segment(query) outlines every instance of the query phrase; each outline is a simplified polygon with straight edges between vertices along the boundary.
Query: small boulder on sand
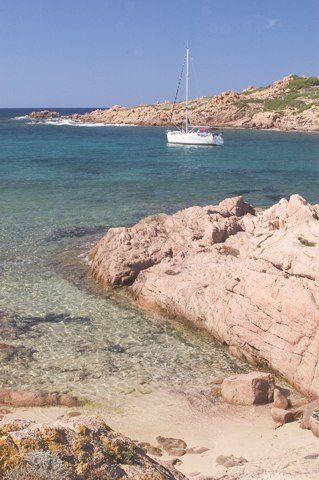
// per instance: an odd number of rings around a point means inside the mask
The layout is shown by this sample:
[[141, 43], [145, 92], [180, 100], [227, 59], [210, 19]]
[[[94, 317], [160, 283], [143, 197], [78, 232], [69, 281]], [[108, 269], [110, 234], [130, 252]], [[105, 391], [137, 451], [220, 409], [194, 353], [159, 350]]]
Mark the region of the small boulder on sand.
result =
[[273, 376], [269, 373], [255, 372], [251, 372], [246, 374], [232, 376], [224, 380], [221, 387], [222, 396], [225, 401], [232, 404], [251, 405], [258, 405], [270, 403], [273, 399], [274, 391], [274, 381]]
[[289, 404], [289, 402], [286, 396], [283, 394], [281, 389], [277, 387], [274, 390], [274, 408], [284, 409], [285, 410], [288, 408]]
[[294, 413], [291, 411], [280, 408], [273, 408], [272, 407], [271, 412], [272, 417], [276, 424], [281, 425], [294, 421], [295, 419]]

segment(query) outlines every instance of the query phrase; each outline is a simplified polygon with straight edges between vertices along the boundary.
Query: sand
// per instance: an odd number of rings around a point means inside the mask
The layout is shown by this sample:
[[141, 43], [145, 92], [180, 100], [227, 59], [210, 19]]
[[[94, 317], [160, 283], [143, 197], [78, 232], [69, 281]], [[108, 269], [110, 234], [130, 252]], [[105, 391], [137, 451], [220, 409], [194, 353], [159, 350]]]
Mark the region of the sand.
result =
[[[10, 413], [4, 414], [3, 421], [17, 418], [34, 420], [41, 423], [50, 423], [62, 418], [66, 419], [75, 412], [87, 415], [100, 415], [109, 426], [137, 441], [148, 442], [152, 445], [157, 446], [157, 435], [183, 439], [189, 448], [204, 447], [209, 450], [199, 454], [187, 453], [181, 457], [176, 467], [190, 479], [200, 480], [217, 479], [231, 480], [240, 479], [281, 480], [290, 479], [298, 480], [319, 479], [319, 439], [315, 438], [310, 431], [300, 429], [299, 423], [295, 422], [276, 428], [270, 414], [271, 405], [261, 406], [235, 406], [226, 404], [217, 399], [213, 402], [207, 398], [206, 393], [197, 388], [159, 390], [133, 397], [120, 409], [118, 404], [108, 403], [96, 405], [92, 404], [79, 408], [54, 407], [28, 408], [10, 408]], [[237, 457], [233, 460], [234, 466], [226, 467], [215, 461], [220, 455]], [[170, 461], [174, 458], [166, 454], [161, 457], [153, 457], [161, 461]], [[236, 466], [240, 457], [248, 461]]]

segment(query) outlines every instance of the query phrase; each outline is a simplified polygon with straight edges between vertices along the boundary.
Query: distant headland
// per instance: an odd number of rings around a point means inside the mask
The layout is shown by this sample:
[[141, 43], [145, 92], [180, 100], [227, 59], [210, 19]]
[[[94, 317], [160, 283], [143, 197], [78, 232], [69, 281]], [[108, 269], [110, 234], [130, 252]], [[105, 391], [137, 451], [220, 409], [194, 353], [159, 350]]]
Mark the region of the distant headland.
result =
[[[227, 91], [214, 96], [209, 96], [197, 98], [189, 102], [189, 116], [192, 124], [205, 124], [216, 127], [266, 129], [276, 129], [284, 131], [319, 131], [319, 77], [309, 77], [290, 75], [267, 86], [256, 88], [250, 85], [240, 93], [235, 91]], [[172, 123], [177, 124], [184, 122], [184, 102], [179, 102], [175, 105], [173, 117], [171, 120], [172, 103], [168, 101], [154, 104], [143, 104], [133, 107], [115, 105], [109, 109], [98, 109], [89, 113], [64, 116], [58, 112], [44, 111], [30, 113], [29, 118], [35, 120], [47, 119], [54, 120], [68, 119], [76, 123], [88, 122], [93, 123], [116, 124], [131, 124], [143, 126], [166, 126]]]

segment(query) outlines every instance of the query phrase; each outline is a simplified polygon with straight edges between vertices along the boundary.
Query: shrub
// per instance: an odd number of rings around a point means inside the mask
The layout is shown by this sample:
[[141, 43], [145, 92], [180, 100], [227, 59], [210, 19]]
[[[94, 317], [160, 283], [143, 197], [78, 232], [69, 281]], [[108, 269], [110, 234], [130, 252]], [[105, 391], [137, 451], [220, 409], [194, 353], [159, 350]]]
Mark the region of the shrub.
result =
[[319, 86], [319, 78], [317, 77], [301, 77], [296, 75], [292, 75], [293, 79], [290, 81], [289, 86], [290, 90], [299, 90], [303, 88], [307, 88], [315, 86]]
[[21, 465], [7, 472], [4, 477], [4, 480], [73, 480], [72, 472], [66, 467], [61, 459], [55, 454], [48, 451], [34, 451], [25, 456], [26, 465]]
[[295, 92], [289, 92], [289, 93], [282, 95], [279, 97], [274, 98], [266, 100], [264, 104], [264, 110], [283, 110], [290, 107], [293, 108], [297, 98], [299, 97], [299, 94]]

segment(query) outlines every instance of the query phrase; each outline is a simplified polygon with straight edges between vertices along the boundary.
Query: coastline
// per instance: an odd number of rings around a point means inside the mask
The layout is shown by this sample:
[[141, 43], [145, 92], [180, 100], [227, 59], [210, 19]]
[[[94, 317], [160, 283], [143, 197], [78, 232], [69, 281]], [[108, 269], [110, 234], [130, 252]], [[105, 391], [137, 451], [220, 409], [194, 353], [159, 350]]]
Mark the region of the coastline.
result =
[[[292, 195], [289, 200], [283, 199], [261, 213], [245, 202], [242, 196], [225, 199], [217, 205], [187, 208], [172, 215], [161, 214], [147, 217], [130, 228], [111, 228], [90, 252], [90, 276], [105, 289], [123, 287], [139, 306], [145, 309], [179, 318], [184, 318], [198, 328], [207, 330], [211, 336], [228, 347], [230, 354], [251, 364], [264, 366], [278, 372], [293, 386], [308, 396], [316, 398], [319, 392], [319, 371], [316, 364], [318, 355], [316, 333], [312, 325], [318, 325], [319, 320], [316, 301], [318, 272], [315, 261], [318, 244], [318, 232], [319, 205], [311, 205], [298, 195]], [[305, 324], [299, 320], [305, 316], [308, 320]]]
[[[289, 75], [263, 88], [250, 87], [241, 92], [231, 91], [226, 91], [211, 97], [200, 97], [189, 101], [189, 122], [193, 125], [205, 125], [219, 129], [228, 128], [276, 129], [280, 131], [319, 131], [317, 92], [319, 85], [318, 77], [299, 77], [295, 75]], [[115, 105], [105, 110], [99, 109], [83, 114], [75, 114], [65, 117], [61, 116], [58, 112], [51, 112], [47, 110], [40, 112], [30, 112], [29, 119], [68, 119], [74, 121], [110, 124], [132, 124], [140, 126], [153, 126], [184, 125], [185, 116], [184, 111], [184, 102], [171, 103], [168, 100], [154, 104], [142, 104], [131, 107]]]
[[[39, 116], [39, 120], [32, 120], [32, 123], [37, 124], [44, 123], [44, 124], [61, 126], [65, 125], [67, 126], [90, 127], [138, 127], [169, 128], [169, 124], [163, 124], [159, 125], [151, 123], [131, 123], [111, 122], [91, 121], [93, 120], [86, 121], [76, 120], [72, 119], [72, 116], [63, 116], [59, 119], [48, 117], [46, 113], [42, 118]], [[283, 133], [306, 133], [319, 134], [319, 123], [317, 129], [309, 129], [294, 127], [290, 129], [288, 128], [271, 127], [255, 126], [256, 127], [248, 126], [227, 125], [221, 124], [222, 125], [214, 124], [214, 128], [221, 131], [225, 130], [262, 131], [271, 131]], [[22, 118], [30, 120], [33, 112], [29, 113], [31, 114]], [[22, 119], [14, 118], [13, 120], [18, 121]]]

